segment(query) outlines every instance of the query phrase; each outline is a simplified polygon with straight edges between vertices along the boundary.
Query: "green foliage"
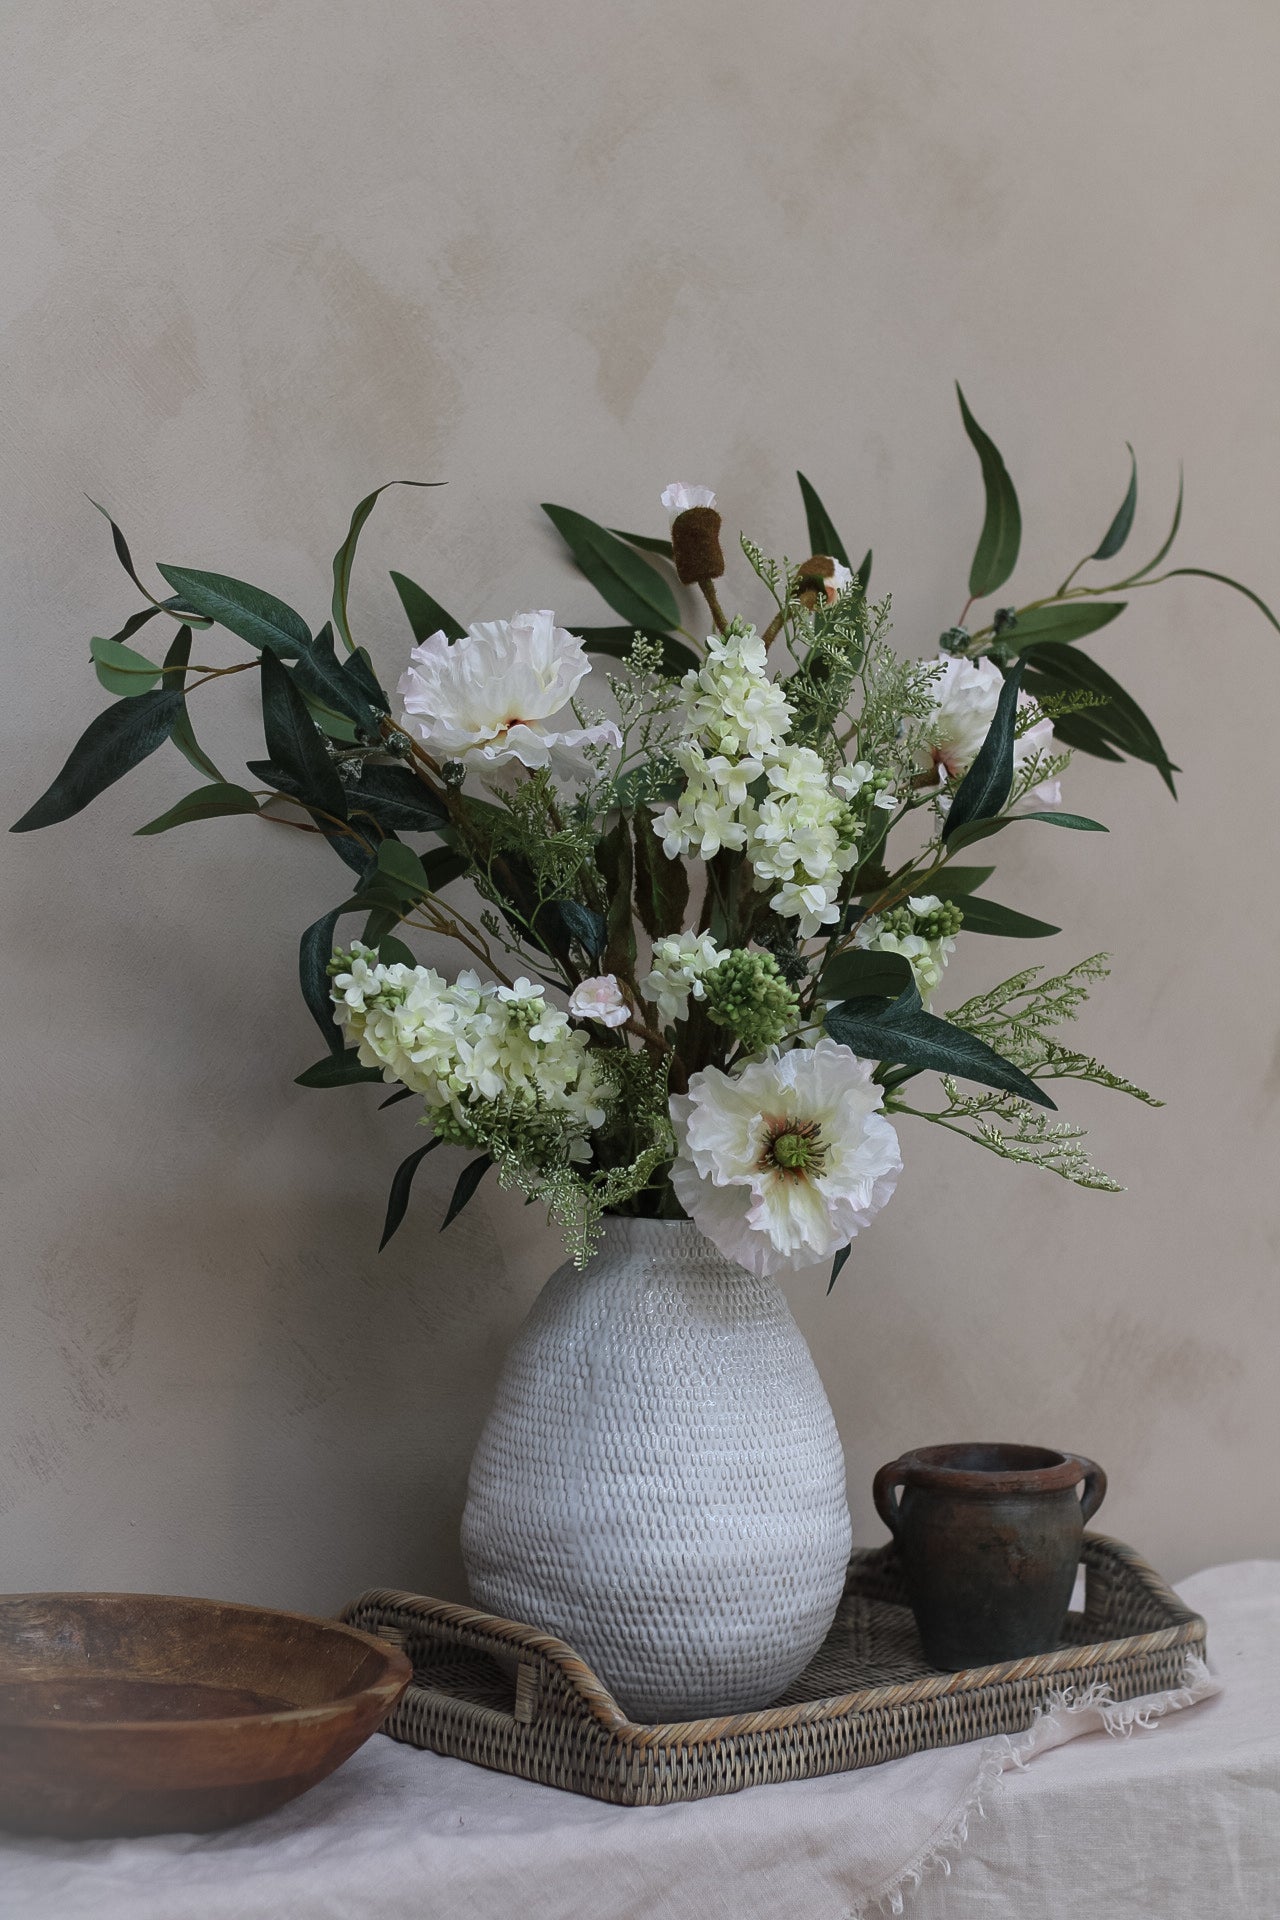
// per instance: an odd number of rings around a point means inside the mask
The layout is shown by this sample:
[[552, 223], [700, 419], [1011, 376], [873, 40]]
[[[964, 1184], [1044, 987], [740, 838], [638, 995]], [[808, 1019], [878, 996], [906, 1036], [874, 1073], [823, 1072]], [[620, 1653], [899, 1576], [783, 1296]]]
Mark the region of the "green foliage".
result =
[[943, 843], [951, 840], [962, 828], [997, 816], [1008, 801], [1013, 781], [1018, 693], [1021, 685], [1022, 669], [1020, 664], [1010, 672], [1000, 693], [995, 714], [986, 737], [972, 765], [957, 788], [942, 831]]
[[332, 620], [334, 629], [349, 652], [354, 652], [355, 645], [348, 622], [348, 598], [351, 575], [360, 534], [381, 494], [393, 486], [402, 485], [414, 487], [436, 486], [443, 483], [407, 480], [384, 483], [359, 502], [353, 512], [346, 538], [335, 554], [333, 564]]
[[914, 984], [893, 1001], [851, 1000], [826, 1010], [824, 1023], [831, 1036], [863, 1058], [951, 1075], [1013, 1093], [1036, 1104], [1052, 1108], [1055, 1103], [1016, 1063], [999, 1053], [974, 1030], [924, 1011]]
[[662, 576], [626, 543], [584, 515], [564, 507], [543, 502], [543, 509], [570, 549], [580, 569], [616, 613], [634, 628], [666, 631], [679, 627], [679, 615], [672, 590]]
[[969, 593], [972, 598], [983, 598], [992, 593], [1008, 579], [1016, 566], [1021, 540], [1021, 516], [1017, 495], [998, 449], [973, 416], [958, 383], [957, 391], [965, 430], [979, 457], [986, 499], [984, 523], [971, 567], [969, 579]]
[[783, 977], [777, 961], [771, 954], [737, 949], [727, 954], [705, 979], [706, 1011], [711, 1021], [730, 1030], [745, 1054], [754, 1054], [775, 1046], [800, 1026], [799, 998]]
[[147, 824], [135, 830], [137, 836], [154, 835], [183, 824], [206, 819], [259, 812], [258, 800], [242, 786], [218, 781], [196, 790]]
[[390, 575], [410, 623], [415, 642], [420, 643], [437, 631], [443, 631], [449, 641], [463, 638], [467, 629], [418, 585], [402, 573], [392, 570]]
[[1132, 445], [1127, 442], [1131, 463], [1131, 476], [1125, 496], [1100, 544], [1090, 557], [1095, 560], [1111, 559], [1124, 546], [1132, 529], [1137, 499], [1137, 462]]
[[847, 553], [824, 506], [815, 489], [802, 473], [796, 472], [806, 514], [810, 551], [816, 555], [827, 555], [847, 567], [851, 566]]
[[72, 817], [154, 751], [168, 738], [183, 706], [181, 693], [160, 687], [135, 697], [127, 696], [97, 716], [81, 736], [51, 786], [10, 830], [14, 832], [34, 831]]

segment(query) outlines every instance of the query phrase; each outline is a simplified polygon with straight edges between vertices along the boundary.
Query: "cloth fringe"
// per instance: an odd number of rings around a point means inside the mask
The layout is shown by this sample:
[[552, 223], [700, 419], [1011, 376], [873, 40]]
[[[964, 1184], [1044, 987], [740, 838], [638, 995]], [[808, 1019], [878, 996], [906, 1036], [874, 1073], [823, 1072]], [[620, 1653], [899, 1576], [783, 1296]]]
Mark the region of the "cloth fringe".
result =
[[970, 1788], [921, 1850], [886, 1883], [862, 1896], [848, 1912], [848, 1920], [867, 1920], [874, 1914], [902, 1916], [907, 1898], [932, 1871], [950, 1876], [954, 1856], [967, 1844], [972, 1820], [987, 1817], [984, 1803], [1001, 1784], [1010, 1767], [1021, 1771], [1038, 1751], [1074, 1736], [1066, 1721], [1091, 1712], [1098, 1715], [1101, 1728], [1112, 1738], [1130, 1738], [1134, 1730], [1154, 1731], [1165, 1714], [1190, 1706], [1221, 1688], [1199, 1654], [1189, 1654], [1180, 1686], [1129, 1702], [1114, 1702], [1109, 1684], [1097, 1681], [1087, 1688], [1068, 1687], [1050, 1696], [1029, 1728], [1018, 1736], [1000, 1735], [986, 1743]]

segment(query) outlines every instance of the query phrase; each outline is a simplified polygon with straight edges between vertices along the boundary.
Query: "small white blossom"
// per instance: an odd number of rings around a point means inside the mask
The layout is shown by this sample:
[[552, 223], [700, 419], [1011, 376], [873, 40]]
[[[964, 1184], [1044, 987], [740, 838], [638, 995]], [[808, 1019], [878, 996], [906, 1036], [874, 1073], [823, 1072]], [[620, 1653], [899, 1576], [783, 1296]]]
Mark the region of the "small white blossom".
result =
[[873, 776], [875, 769], [871, 762], [860, 761], [846, 766], [832, 776], [831, 785], [847, 800], [852, 800]]
[[592, 668], [580, 638], [556, 626], [553, 612], [541, 610], [498, 621], [473, 624], [464, 637], [452, 642], [439, 630], [411, 651], [410, 664], [399, 683], [405, 729], [442, 758], [474, 762], [491, 771], [516, 761], [528, 769], [550, 768], [567, 779], [580, 777], [585, 768], [581, 750], [599, 744], [621, 745], [619, 730], [612, 722], [579, 728], [568, 702]]
[[787, 744], [768, 758], [766, 765], [769, 794], [743, 814], [748, 826], [747, 851], [757, 886], [776, 886], [769, 903], [780, 916], [797, 919], [800, 938], [808, 938], [839, 919], [838, 897], [842, 880], [859, 858], [850, 830], [849, 806], [832, 791], [824, 762], [812, 748]]
[[681, 683], [685, 698], [687, 732], [710, 754], [723, 754], [732, 759], [757, 758], [777, 747], [785, 737], [793, 716], [782, 687], [768, 676], [764, 643], [753, 627], [732, 627], [727, 634], [708, 636], [706, 657], [700, 668], [687, 670]]
[[585, 979], [574, 988], [568, 999], [568, 1011], [572, 1017], [581, 1020], [594, 1020], [609, 1028], [614, 1028], [625, 1024], [630, 1016], [630, 1009], [622, 995], [616, 976], [612, 973]]
[[705, 487], [688, 483], [678, 482], [669, 484], [662, 492], [661, 503], [673, 519], [683, 512], [696, 507], [716, 507], [716, 497], [713, 491]]
[[726, 957], [727, 949], [720, 949], [708, 933], [685, 932], [655, 940], [652, 953], [653, 968], [640, 983], [642, 993], [656, 1008], [662, 1025], [669, 1026], [686, 1017], [690, 997], [700, 1001], [705, 998], [704, 977]]
[[[908, 961], [923, 1002], [927, 1003], [941, 982], [945, 968], [957, 944], [953, 936], [928, 941], [918, 933], [897, 933], [885, 927], [881, 916], [870, 916], [859, 924], [854, 935], [854, 947], [866, 950], [897, 953]], [[943, 905], [938, 895], [911, 896], [906, 904], [912, 914], [923, 918]]]
[[874, 1065], [824, 1036], [816, 1045], [751, 1063], [732, 1075], [711, 1067], [693, 1076], [687, 1096], [673, 1096], [670, 1103], [679, 1149], [670, 1179], [686, 1213], [725, 1255], [758, 1275], [798, 1270], [832, 1257], [866, 1226], [893, 1193], [902, 1164], [895, 1130], [878, 1111], [884, 1095], [873, 1079]]

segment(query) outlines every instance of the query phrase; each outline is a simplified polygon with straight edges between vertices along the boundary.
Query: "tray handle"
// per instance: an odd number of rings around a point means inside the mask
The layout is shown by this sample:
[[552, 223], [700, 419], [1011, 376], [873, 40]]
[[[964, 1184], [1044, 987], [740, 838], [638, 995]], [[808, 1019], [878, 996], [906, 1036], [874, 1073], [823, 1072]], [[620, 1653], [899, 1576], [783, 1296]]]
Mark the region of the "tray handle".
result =
[[873, 1484], [873, 1499], [880, 1517], [895, 1539], [898, 1535], [900, 1519], [900, 1504], [896, 1492], [897, 1487], [902, 1484], [901, 1460], [883, 1465], [876, 1473]]

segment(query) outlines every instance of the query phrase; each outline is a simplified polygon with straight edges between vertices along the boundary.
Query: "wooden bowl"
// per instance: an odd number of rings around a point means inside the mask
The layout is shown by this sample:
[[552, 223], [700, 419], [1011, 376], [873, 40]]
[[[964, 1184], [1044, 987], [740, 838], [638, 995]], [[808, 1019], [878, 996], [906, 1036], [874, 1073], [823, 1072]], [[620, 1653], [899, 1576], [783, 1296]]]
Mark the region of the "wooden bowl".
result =
[[379, 1727], [412, 1676], [405, 1655], [372, 1636], [331, 1621], [210, 1600], [126, 1594], [0, 1595], [0, 1825], [16, 1831], [71, 1836], [117, 1836], [224, 1828], [266, 1814], [309, 1789], [343, 1763]]

